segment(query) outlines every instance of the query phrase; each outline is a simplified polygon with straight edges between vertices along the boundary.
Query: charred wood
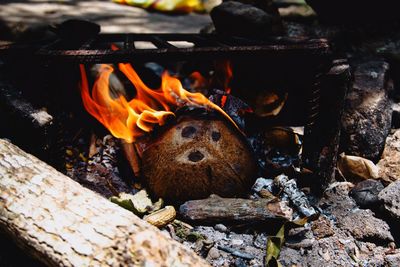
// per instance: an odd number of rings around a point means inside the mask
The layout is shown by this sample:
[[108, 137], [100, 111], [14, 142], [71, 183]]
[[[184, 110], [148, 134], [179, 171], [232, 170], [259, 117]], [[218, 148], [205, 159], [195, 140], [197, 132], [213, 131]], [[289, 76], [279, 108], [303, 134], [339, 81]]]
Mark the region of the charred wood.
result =
[[217, 223], [220, 222], [239, 222], [243, 223], [250, 222], [252, 223], [257, 222], [287, 221], [292, 219], [292, 210], [283, 202], [265, 199], [258, 199], [254, 200], [235, 198], [222, 198], [216, 195], [211, 195], [209, 198], [200, 200], [191, 200], [186, 202], [180, 206], [180, 214], [186, 219], [197, 222]]
[[[11, 139], [25, 149], [43, 159], [47, 159], [46, 151], [48, 151], [52, 141], [52, 135], [54, 132], [53, 116], [49, 114], [46, 110], [37, 108], [24, 97], [21, 91], [10, 82], [0, 72], [0, 117], [3, 125], [0, 131], [0, 137]], [[33, 143], [38, 145], [32, 146]]]
[[83, 162], [85, 164], [79, 164], [67, 172], [71, 177], [82, 185], [94, 191], [107, 198], [113, 196], [117, 196], [121, 193], [124, 192], [128, 193], [132, 191], [131, 183], [125, 182], [119, 173], [118, 160], [119, 147], [117, 145], [118, 141], [110, 135], [106, 135], [104, 138], [100, 139], [92, 135], [89, 150], [89, 154], [93, 154], [87, 159], [87, 163]]

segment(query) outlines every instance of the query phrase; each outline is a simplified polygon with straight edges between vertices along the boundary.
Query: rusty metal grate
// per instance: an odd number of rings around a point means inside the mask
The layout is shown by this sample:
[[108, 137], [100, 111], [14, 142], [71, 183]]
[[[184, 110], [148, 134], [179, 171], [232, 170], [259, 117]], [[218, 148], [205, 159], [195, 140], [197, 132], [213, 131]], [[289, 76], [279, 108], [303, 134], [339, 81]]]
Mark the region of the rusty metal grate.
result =
[[[329, 43], [323, 39], [302, 40], [286, 38], [272, 38], [268, 40], [254, 40], [238, 37], [229, 37], [210, 34], [206, 35], [198, 34], [99, 34], [93, 38], [73, 45], [67, 40], [59, 39], [48, 44], [11, 44], [0, 46], [0, 57], [11, 57], [15, 59], [28, 56], [47, 61], [61, 61], [85, 63], [111, 63], [115, 62], [165, 60], [197, 60], [205, 57], [209, 59], [262, 56], [269, 57], [307, 57], [309, 61], [315, 59], [319, 60], [330, 54]], [[137, 42], [148, 42], [155, 48], [145, 49], [136, 46]], [[194, 45], [191, 47], [179, 47], [173, 43], [184, 42]], [[115, 52], [111, 49], [111, 44], [116, 44], [121, 48]]]

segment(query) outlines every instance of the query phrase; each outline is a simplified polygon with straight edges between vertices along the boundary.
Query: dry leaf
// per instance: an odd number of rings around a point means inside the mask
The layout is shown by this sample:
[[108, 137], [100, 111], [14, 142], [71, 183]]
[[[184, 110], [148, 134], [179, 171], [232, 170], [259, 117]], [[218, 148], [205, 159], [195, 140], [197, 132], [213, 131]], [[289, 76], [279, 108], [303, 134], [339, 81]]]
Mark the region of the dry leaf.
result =
[[147, 213], [158, 210], [162, 207], [163, 203], [162, 199], [160, 199], [156, 202], [154, 204], [148, 195], [147, 190], [142, 190], [134, 195], [126, 193], [120, 193], [119, 197], [111, 197], [110, 200], [115, 203], [122, 207], [131, 211], [137, 215], [141, 216]]
[[345, 178], [349, 181], [354, 182], [358, 182], [363, 180], [372, 179], [379, 179], [379, 168], [371, 161], [367, 159], [361, 157], [355, 156], [349, 156], [342, 153], [339, 157], [337, 165], [339, 170]]

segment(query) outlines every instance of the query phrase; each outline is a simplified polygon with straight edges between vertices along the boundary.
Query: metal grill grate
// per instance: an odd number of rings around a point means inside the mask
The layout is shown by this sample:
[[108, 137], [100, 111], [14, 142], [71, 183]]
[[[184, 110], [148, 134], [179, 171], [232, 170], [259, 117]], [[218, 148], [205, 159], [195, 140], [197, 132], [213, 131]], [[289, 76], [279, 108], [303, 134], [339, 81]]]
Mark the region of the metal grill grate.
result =
[[[309, 60], [320, 59], [329, 54], [329, 46], [327, 41], [323, 39], [302, 40], [283, 38], [272, 38], [266, 41], [253, 40], [237, 37], [225, 37], [216, 35], [186, 34], [99, 34], [93, 38], [80, 43], [79, 45], [73, 44], [68, 40], [59, 39], [48, 44], [11, 44], [0, 46], [0, 57], [11, 57], [15, 58], [28, 56], [47, 61], [63, 61], [85, 63], [111, 63], [116, 62], [164, 60], [195, 60], [207, 58], [211, 59], [239, 57], [264, 56], [268, 57], [291, 56], [295, 57], [307, 56]], [[155, 48], [142, 48], [137, 46], [138, 41], [150, 43]], [[175, 42], [186, 42], [192, 46], [180, 47]], [[111, 44], [116, 44], [120, 49], [116, 51], [111, 50]]]

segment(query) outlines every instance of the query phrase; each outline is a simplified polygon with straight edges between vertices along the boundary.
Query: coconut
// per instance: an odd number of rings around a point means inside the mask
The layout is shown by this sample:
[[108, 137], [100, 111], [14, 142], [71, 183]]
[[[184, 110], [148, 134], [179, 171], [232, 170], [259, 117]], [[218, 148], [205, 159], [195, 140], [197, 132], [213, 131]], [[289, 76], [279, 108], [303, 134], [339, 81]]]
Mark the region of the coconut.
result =
[[212, 194], [216, 194], [223, 197], [233, 197], [245, 195], [254, 181], [256, 173], [256, 164], [250, 148], [241, 132], [228, 122], [224, 120], [214, 118], [210, 119], [190, 117], [185, 117], [148, 143], [142, 155], [143, 177], [148, 189], [153, 195], [173, 202], [205, 198]]

